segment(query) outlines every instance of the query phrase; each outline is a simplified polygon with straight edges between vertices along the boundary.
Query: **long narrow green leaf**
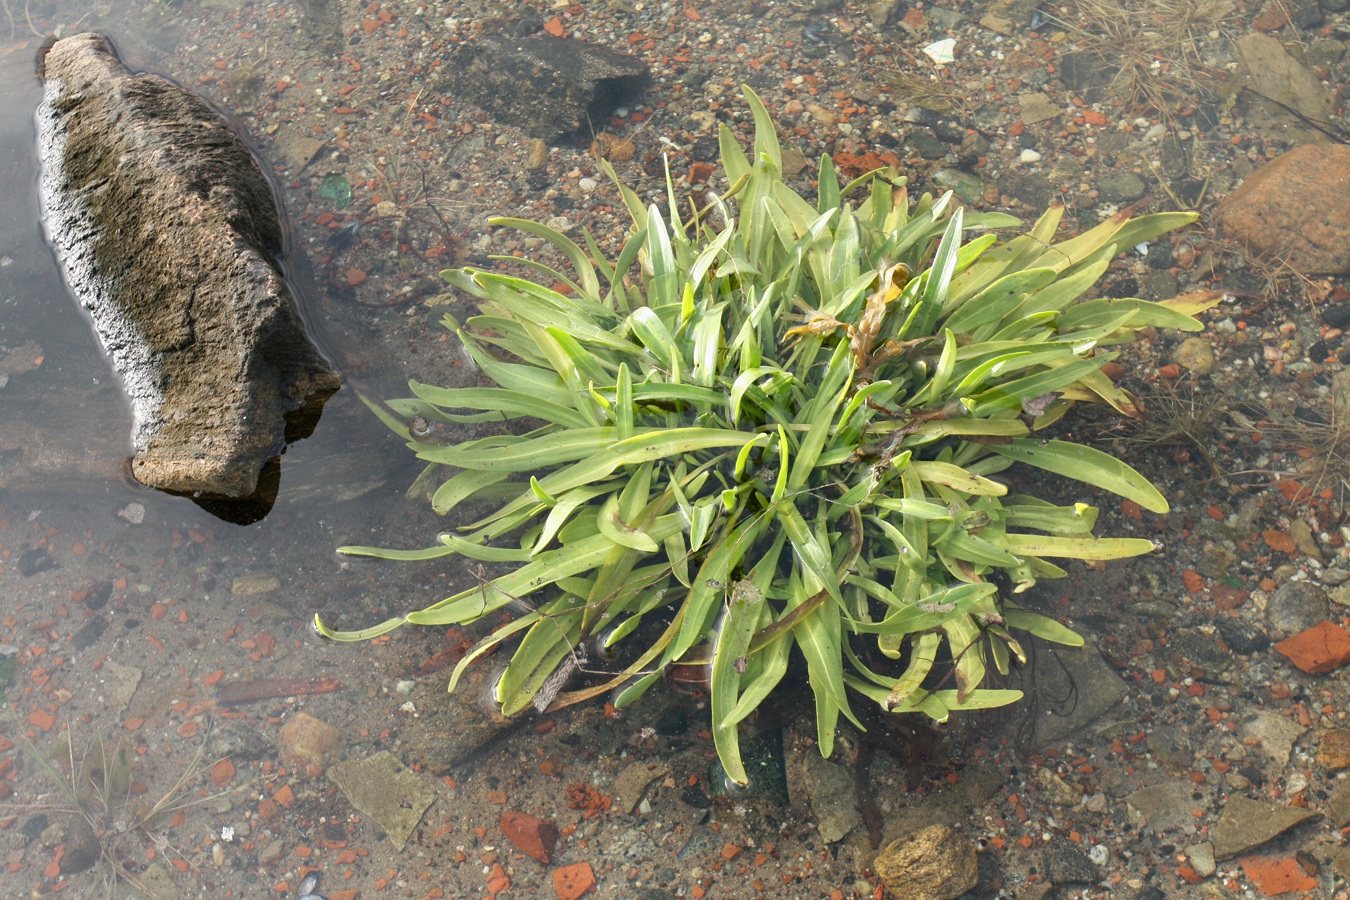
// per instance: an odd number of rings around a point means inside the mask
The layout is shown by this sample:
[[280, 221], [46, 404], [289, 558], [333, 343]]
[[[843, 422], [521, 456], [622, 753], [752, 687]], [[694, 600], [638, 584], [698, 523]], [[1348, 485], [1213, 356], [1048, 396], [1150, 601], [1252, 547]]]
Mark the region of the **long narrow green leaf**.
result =
[[990, 450], [1003, 456], [1076, 480], [1105, 489], [1138, 503], [1141, 507], [1160, 514], [1168, 512], [1169, 506], [1166, 500], [1154, 486], [1131, 467], [1110, 455], [1090, 447], [1056, 440], [1040, 441], [1021, 439], [1006, 445], [990, 445]]

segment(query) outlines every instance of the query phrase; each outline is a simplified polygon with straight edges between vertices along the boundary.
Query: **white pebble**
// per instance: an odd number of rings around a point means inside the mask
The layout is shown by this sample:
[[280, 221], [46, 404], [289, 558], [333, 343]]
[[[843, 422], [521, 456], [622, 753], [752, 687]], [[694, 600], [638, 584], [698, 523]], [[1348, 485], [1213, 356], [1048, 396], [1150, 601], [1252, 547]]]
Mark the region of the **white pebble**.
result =
[[1109, 861], [1110, 857], [1109, 849], [1103, 844], [1097, 844], [1090, 849], [1088, 855], [1091, 861], [1096, 865], [1100, 867], [1106, 866]]
[[416, 682], [413, 680], [399, 680], [396, 684], [396, 690], [400, 695], [410, 695], [416, 686]]
[[134, 525], [139, 525], [143, 523], [145, 516], [146, 510], [143, 504], [134, 502], [128, 504], [116, 513], [117, 516]]
[[1040, 161], [1042, 158], [1042, 154], [1032, 149], [1028, 148], [1022, 150], [1019, 157], [1022, 163], [1034, 163]]
[[598, 183], [595, 179], [588, 177], [584, 177], [579, 180], [578, 185], [582, 191], [590, 193], [589, 192], [593, 191], [598, 187]]

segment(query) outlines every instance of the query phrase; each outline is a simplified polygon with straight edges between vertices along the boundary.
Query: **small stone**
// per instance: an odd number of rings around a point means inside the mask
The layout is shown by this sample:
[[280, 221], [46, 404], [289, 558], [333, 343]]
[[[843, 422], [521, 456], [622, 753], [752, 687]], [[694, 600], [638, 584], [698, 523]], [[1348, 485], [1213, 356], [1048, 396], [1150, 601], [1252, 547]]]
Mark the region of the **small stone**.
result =
[[584, 192], [589, 193], [595, 190], [598, 186], [598, 182], [594, 179], [588, 176], [580, 179], [577, 186]]
[[591, 152], [593, 156], [616, 162], [622, 162], [631, 160], [635, 157], [636, 149], [634, 143], [626, 138], [603, 131], [596, 135], [591, 146]]
[[531, 143], [525, 165], [528, 172], [539, 172], [546, 169], [549, 161], [549, 146], [543, 139], [535, 138]]
[[1343, 828], [1350, 824], [1350, 780], [1340, 781], [1340, 783], [1336, 790], [1332, 792], [1326, 803], [1326, 813], [1337, 828]]
[[1277, 637], [1286, 637], [1303, 632], [1328, 618], [1330, 607], [1326, 593], [1321, 587], [1306, 581], [1284, 581], [1276, 590], [1267, 604], [1266, 613], [1273, 635]]
[[41, 572], [56, 568], [56, 562], [45, 547], [33, 547], [20, 554], [17, 563], [18, 570], [23, 577], [30, 577]]
[[118, 511], [116, 515], [131, 524], [136, 525], [141, 525], [144, 521], [146, 510], [144, 504], [133, 502], [128, 504]]
[[559, 834], [558, 830], [554, 822], [536, 817], [519, 811], [507, 810], [502, 813], [499, 825], [504, 836], [520, 851], [544, 864], [550, 864]]
[[1213, 844], [1209, 842], [1203, 842], [1186, 847], [1184, 851], [1191, 865], [1201, 877], [1208, 877], [1214, 874], [1217, 869]]
[[1036, 780], [1040, 791], [1046, 802], [1052, 805], [1065, 808], [1072, 808], [1079, 804], [1081, 798], [1075, 789], [1052, 771], [1044, 767], [1037, 769]]
[[892, 843], [878, 855], [872, 866], [877, 875], [896, 900], [953, 900], [976, 886], [979, 880], [975, 844], [967, 837], [947, 825], [935, 825]]
[[1025, 164], [1035, 163], [1042, 159], [1042, 155], [1038, 152], [1029, 148], [1022, 150], [1019, 156], [1020, 161]]
[[816, 122], [827, 127], [832, 127], [837, 123], [838, 119], [834, 113], [816, 104], [806, 104], [806, 110]]
[[1192, 814], [1191, 786], [1179, 780], [1175, 780], [1142, 788], [1126, 796], [1128, 819], [1134, 825], [1147, 825], [1156, 832], [1172, 830], [1184, 831], [1193, 828], [1195, 819]]
[[809, 161], [803, 152], [799, 148], [791, 147], [783, 150], [782, 155], [783, 175], [792, 176], [799, 174], [808, 167]]
[[1184, 340], [1177, 348], [1173, 354], [1173, 360], [1182, 367], [1198, 375], [1208, 375], [1213, 371], [1215, 364], [1215, 358], [1213, 349], [1208, 339], [1201, 337], [1191, 337]]
[[1253, 741], [1269, 758], [1282, 765], [1288, 765], [1292, 753], [1293, 747], [1305, 730], [1291, 719], [1270, 711], [1259, 711], [1240, 726], [1241, 733], [1249, 741]]
[[1249, 654], [1263, 650], [1270, 644], [1270, 638], [1260, 631], [1257, 626], [1243, 619], [1231, 619], [1225, 618], [1219, 620], [1217, 624], [1218, 631], [1225, 644], [1234, 652], [1240, 654]]
[[1080, 884], [1093, 883], [1100, 879], [1101, 874], [1086, 852], [1075, 845], [1064, 840], [1057, 840], [1046, 846], [1043, 853], [1043, 858], [1047, 877], [1055, 885], [1076, 883]]
[[1145, 180], [1133, 172], [1109, 172], [1099, 177], [1095, 184], [1102, 202], [1117, 204], [1133, 202], [1143, 196], [1147, 188]]
[[386, 836], [398, 850], [402, 850], [415, 831], [426, 810], [436, 800], [436, 792], [423, 776], [415, 774], [405, 766], [389, 750], [381, 750], [372, 756], [359, 760], [345, 761], [332, 766], [327, 774], [351, 804], [384, 831]]
[[260, 596], [273, 593], [280, 589], [280, 581], [276, 576], [265, 574], [251, 574], [240, 576], [234, 579], [231, 590], [232, 595], [239, 597], [249, 597]]
[[1301, 670], [1310, 674], [1326, 674], [1350, 663], [1350, 632], [1341, 626], [1330, 622], [1323, 622], [1311, 628], [1276, 644], [1274, 648]]
[[405, 680], [398, 680], [395, 685], [395, 689], [398, 694], [405, 696], [410, 695], [417, 685], [416, 681], [404, 679]]
[[341, 745], [341, 734], [337, 729], [305, 712], [298, 712], [282, 728], [278, 736], [280, 758], [308, 778], [318, 777], [326, 771], [329, 758]]
[[1061, 115], [1062, 111], [1046, 94], [1038, 92], [1029, 92], [1018, 96], [1018, 103], [1020, 107], [1020, 118], [1023, 123], [1029, 125], [1035, 124], [1053, 119]]
[[865, 6], [865, 12], [870, 22], [878, 29], [884, 29], [891, 20], [900, 4], [900, 0], [868, 0]]

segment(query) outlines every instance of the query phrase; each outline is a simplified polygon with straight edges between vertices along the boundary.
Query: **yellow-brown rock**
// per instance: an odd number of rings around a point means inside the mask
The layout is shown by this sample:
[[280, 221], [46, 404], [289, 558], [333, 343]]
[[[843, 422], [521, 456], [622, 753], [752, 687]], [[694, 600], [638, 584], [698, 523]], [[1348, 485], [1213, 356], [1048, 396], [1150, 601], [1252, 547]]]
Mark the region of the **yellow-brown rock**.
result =
[[281, 728], [278, 739], [281, 759], [287, 764], [306, 777], [312, 778], [325, 774], [330, 758], [342, 747], [341, 733], [335, 728], [307, 713], [299, 712]]
[[880, 853], [874, 862], [874, 870], [894, 900], [953, 900], [975, 887], [978, 882], [976, 851], [974, 844], [968, 837], [948, 826], [934, 825], [892, 843]]

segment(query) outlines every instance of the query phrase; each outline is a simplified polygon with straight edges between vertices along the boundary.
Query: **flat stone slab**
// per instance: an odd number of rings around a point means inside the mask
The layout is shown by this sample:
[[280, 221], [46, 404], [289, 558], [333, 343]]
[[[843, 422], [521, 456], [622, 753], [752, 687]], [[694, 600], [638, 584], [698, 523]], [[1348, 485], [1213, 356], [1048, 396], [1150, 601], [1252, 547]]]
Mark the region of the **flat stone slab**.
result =
[[1223, 860], [1233, 857], [1259, 846], [1297, 825], [1320, 814], [1314, 810], [1286, 806], [1276, 803], [1234, 797], [1228, 801], [1210, 834], [1216, 859]]
[[327, 775], [339, 788], [351, 804], [381, 827], [395, 847], [402, 850], [426, 811], [435, 799], [435, 793], [421, 778], [406, 767], [387, 750], [364, 759], [339, 763], [328, 768]]
[[44, 94], [37, 114], [44, 225], [71, 292], [88, 312], [128, 396], [133, 415], [131, 472], [143, 484], [182, 494], [242, 498], [255, 493], [263, 464], [314, 429], [322, 403], [341, 380], [311, 343], [280, 269], [285, 240], [272, 188], [245, 143], [225, 119], [201, 99], [160, 76], [129, 73], [100, 34], [83, 34], [57, 40], [43, 58]]

